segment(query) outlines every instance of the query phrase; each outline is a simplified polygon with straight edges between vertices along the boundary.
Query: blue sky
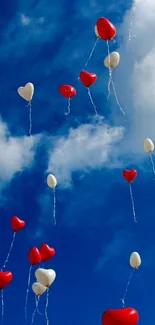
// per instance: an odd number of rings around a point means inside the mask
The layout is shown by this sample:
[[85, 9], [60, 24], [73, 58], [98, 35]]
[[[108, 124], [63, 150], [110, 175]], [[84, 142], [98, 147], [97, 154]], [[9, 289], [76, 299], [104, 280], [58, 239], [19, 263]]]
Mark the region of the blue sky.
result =
[[[153, 0], [145, 2], [137, 1], [132, 28], [135, 38], [128, 42], [128, 35], [134, 11], [134, 2], [120, 1], [81, 0], [70, 2], [60, 0], [52, 4], [50, 0], [40, 1], [12, 1], [2, 4], [0, 14], [0, 41], [1, 45], [0, 56], [0, 79], [1, 83], [0, 98], [0, 146], [1, 150], [0, 161], [0, 204], [1, 226], [0, 230], [1, 246], [0, 257], [2, 264], [8, 251], [12, 236], [10, 220], [13, 215], [17, 215], [26, 221], [26, 228], [17, 234], [15, 244], [6, 269], [13, 271], [14, 279], [4, 292], [5, 313], [4, 324], [8, 325], [13, 321], [16, 325], [24, 323], [24, 307], [29, 265], [27, 256], [30, 246], [38, 246], [44, 242], [56, 248], [56, 256], [46, 264], [47, 268], [53, 268], [58, 275], [50, 291], [49, 312], [49, 320], [56, 325], [64, 322], [68, 324], [101, 324], [101, 316], [105, 309], [121, 307], [121, 301], [130, 273], [129, 258], [132, 251], [138, 251], [141, 256], [142, 263], [140, 268], [133, 277], [126, 300], [126, 305], [138, 309], [141, 325], [148, 323], [152, 325], [155, 295], [154, 277], [155, 267], [154, 257], [155, 253], [154, 232], [154, 193], [155, 185], [150, 160], [143, 148], [144, 138], [149, 137], [155, 142], [154, 126], [155, 76], [154, 66], [155, 44], [151, 32], [154, 28], [155, 4]], [[93, 115], [93, 111], [86, 89], [78, 80], [78, 76], [86, 61], [95, 41], [94, 26], [97, 19], [103, 15], [113, 22], [117, 29], [116, 43], [110, 41], [110, 49], [120, 52], [120, 64], [112, 75], [120, 102], [126, 114], [124, 117], [117, 106], [113, 95], [107, 102], [108, 71], [102, 63], [107, 54], [106, 42], [100, 40], [86, 70], [96, 73], [99, 78], [90, 90], [99, 113], [98, 120]], [[32, 103], [32, 139], [28, 137], [29, 124], [27, 104], [17, 95], [17, 88], [28, 82], [34, 83], [35, 91]], [[132, 186], [138, 224], [134, 224], [128, 185], [122, 177], [122, 169], [136, 168], [138, 174]], [[71, 114], [68, 118], [64, 115], [67, 105], [66, 99], [61, 96], [58, 89], [61, 84], [71, 84], [77, 89], [77, 96], [71, 99]], [[47, 187], [46, 178], [49, 172], [55, 174], [58, 181], [56, 192], [56, 211], [57, 227], [54, 226], [52, 216], [53, 206], [52, 191]], [[34, 296], [30, 288], [28, 304], [28, 324], [30, 324], [34, 305]], [[39, 325], [45, 323], [43, 316], [37, 315], [35, 322]], [[44, 311], [45, 297], [42, 297], [40, 311]], [[32, 283], [34, 279], [34, 268], [32, 275]]]

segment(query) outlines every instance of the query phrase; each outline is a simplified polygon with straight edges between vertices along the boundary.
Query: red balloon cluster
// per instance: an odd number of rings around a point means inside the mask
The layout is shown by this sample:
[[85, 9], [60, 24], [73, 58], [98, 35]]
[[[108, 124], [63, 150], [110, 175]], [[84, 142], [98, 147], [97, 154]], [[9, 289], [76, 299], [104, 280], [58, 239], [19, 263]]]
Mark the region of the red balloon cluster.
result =
[[[95, 26], [95, 30], [97, 37], [98, 37], [107, 41], [112, 39], [115, 37], [116, 33], [116, 29], [114, 25], [106, 18], [104, 17], [102, 17], [98, 19]], [[96, 81], [97, 77], [95, 73], [90, 73], [86, 71], [81, 71], [80, 76], [79, 76], [81, 81], [87, 88], [89, 87]], [[64, 84], [59, 87], [59, 92], [65, 97], [69, 99], [70, 98], [75, 96], [76, 94], [76, 90], [72, 85]]]
[[53, 248], [46, 244], [42, 244], [39, 250], [37, 247], [33, 247], [29, 250], [28, 257], [30, 264], [34, 265], [38, 264], [42, 261], [46, 261], [52, 258], [55, 254], [56, 253], [54, 248]]

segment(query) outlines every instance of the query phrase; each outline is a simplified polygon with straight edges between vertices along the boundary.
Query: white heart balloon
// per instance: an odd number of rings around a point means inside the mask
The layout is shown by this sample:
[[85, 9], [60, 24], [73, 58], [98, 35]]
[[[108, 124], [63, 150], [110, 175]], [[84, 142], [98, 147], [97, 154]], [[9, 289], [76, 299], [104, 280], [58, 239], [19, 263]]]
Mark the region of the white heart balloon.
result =
[[54, 175], [53, 174], [49, 174], [47, 178], [47, 185], [51, 188], [55, 188], [57, 184], [57, 181]]
[[19, 95], [27, 101], [30, 102], [32, 99], [34, 92], [34, 86], [33, 84], [29, 82], [30, 83], [28, 83], [23, 87], [19, 87], [18, 90], [17, 89]]
[[43, 286], [48, 287], [53, 283], [56, 277], [56, 272], [52, 269], [48, 269], [38, 268], [35, 272], [35, 276], [38, 282], [42, 284]]
[[37, 282], [36, 282], [32, 284], [32, 289], [34, 293], [38, 296], [43, 294], [47, 289], [47, 287], [43, 286], [41, 283]]

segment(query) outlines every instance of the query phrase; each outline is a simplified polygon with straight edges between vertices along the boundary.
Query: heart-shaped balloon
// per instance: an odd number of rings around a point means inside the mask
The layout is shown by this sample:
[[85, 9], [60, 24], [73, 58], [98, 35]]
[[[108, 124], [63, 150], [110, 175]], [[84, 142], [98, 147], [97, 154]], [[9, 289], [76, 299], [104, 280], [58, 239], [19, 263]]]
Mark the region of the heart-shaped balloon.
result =
[[38, 296], [42, 295], [47, 289], [47, 287], [45, 287], [41, 284], [38, 282], [36, 282], [32, 284], [32, 289], [34, 293]]
[[21, 219], [16, 216], [13, 216], [11, 219], [11, 225], [13, 230], [17, 232], [18, 231], [24, 228], [25, 226], [25, 221]]
[[28, 83], [23, 87], [19, 87], [18, 90], [17, 89], [19, 95], [24, 99], [29, 102], [31, 101], [34, 93], [34, 86], [33, 84], [29, 82], [30, 83]]
[[80, 74], [80, 79], [83, 84], [87, 87], [90, 87], [97, 79], [97, 75], [94, 73], [90, 73], [86, 71], [81, 71]]
[[53, 283], [56, 277], [56, 272], [52, 269], [46, 269], [40, 268], [35, 271], [35, 276], [38, 282], [42, 284], [43, 286], [48, 287]]
[[4, 289], [12, 280], [13, 279], [13, 275], [12, 272], [8, 271], [0, 271], [0, 289]]
[[55, 254], [55, 249], [46, 244], [42, 244], [40, 247], [40, 252], [42, 261], [46, 261], [53, 257]]
[[129, 183], [133, 181], [137, 175], [137, 171], [134, 169], [132, 170], [125, 170], [123, 171], [123, 175], [127, 182], [129, 182]]
[[129, 307], [128, 308], [112, 309], [110, 309], [104, 312], [102, 316], [102, 324], [105, 325], [136, 325], [139, 320], [139, 315], [137, 311], [133, 308]]
[[33, 265], [39, 264], [41, 261], [41, 255], [39, 249], [35, 247], [33, 247], [29, 250], [28, 259], [29, 257], [29, 262]]
[[73, 86], [69, 85], [64, 85], [66, 84], [62, 85], [59, 87], [59, 91], [64, 97], [69, 98], [74, 97], [76, 94], [76, 90]]
[[97, 36], [105, 40], [109, 40], [115, 37], [116, 33], [116, 29], [112, 23], [106, 18], [104, 17], [102, 17], [97, 20], [96, 25], [95, 31]]

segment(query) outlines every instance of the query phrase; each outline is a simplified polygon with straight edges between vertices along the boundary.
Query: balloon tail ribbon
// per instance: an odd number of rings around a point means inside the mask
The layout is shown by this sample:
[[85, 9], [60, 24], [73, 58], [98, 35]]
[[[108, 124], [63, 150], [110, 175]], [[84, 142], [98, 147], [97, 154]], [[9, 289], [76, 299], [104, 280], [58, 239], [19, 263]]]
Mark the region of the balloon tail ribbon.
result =
[[83, 68], [83, 70], [86, 68], [89, 62], [93, 55], [95, 49], [97, 45], [99, 38], [98, 36], [97, 38], [92, 49], [88, 58]]
[[14, 232], [12, 241], [7, 255], [6, 259], [2, 268], [3, 270], [5, 268], [7, 263], [8, 263], [9, 258], [13, 247], [16, 235], [16, 232]]
[[127, 284], [123, 298], [121, 298], [122, 306], [124, 309], [125, 305], [125, 301], [128, 291], [129, 287], [133, 274], [135, 270], [134, 268], [131, 273], [128, 281]]
[[134, 38], [136, 37], [132, 35], [132, 32], [133, 22], [135, 18], [136, 10], [136, 0], [133, 1], [132, 15], [130, 23], [128, 37], [128, 41], [131, 41], [132, 38]]
[[133, 214], [134, 218], [134, 222], [137, 223], [135, 209], [133, 195], [132, 190], [131, 183], [129, 183], [130, 194], [132, 206]]
[[112, 81], [112, 70], [110, 66], [110, 56], [109, 43], [107, 39], [107, 46], [108, 54], [109, 68], [109, 74], [108, 89], [108, 96], [107, 98], [108, 100], [111, 94], [111, 90], [110, 88]]
[[38, 297], [38, 300], [35, 296], [35, 303], [36, 305], [34, 311], [32, 315], [31, 325], [34, 323], [35, 315], [37, 311], [38, 314], [38, 310], [39, 298], [41, 297]]
[[3, 325], [4, 313], [4, 299], [3, 290], [1, 290], [1, 300], [2, 312], [1, 317], [2, 315], [1, 324], [2, 325]]
[[47, 312], [49, 300], [49, 289], [47, 289], [46, 302], [45, 311], [46, 325], [49, 325], [48, 313]]
[[91, 94], [89, 87], [87, 87], [88, 93], [88, 95], [90, 99], [92, 105], [94, 109], [96, 115], [98, 116], [97, 110], [93, 100]]
[[123, 115], [125, 115], [125, 113], [120, 104], [118, 99], [115, 87], [113, 80], [111, 80], [111, 84], [112, 84], [113, 91], [115, 98], [117, 104], [119, 108]]
[[155, 167], [154, 162], [152, 157], [152, 153], [150, 153], [150, 161], [151, 159], [152, 169], [155, 176]]
[[40, 296], [37, 297], [35, 296], [36, 312], [40, 315], [41, 315], [43, 314], [39, 311], [38, 307], [40, 299]]
[[25, 320], [27, 317], [27, 309], [28, 297], [30, 284], [31, 278], [32, 265], [31, 265], [29, 270], [28, 281], [26, 294], [25, 307]]
[[56, 196], [55, 189], [53, 189], [53, 213], [54, 225], [56, 225]]
[[33, 135], [32, 134], [32, 108], [31, 101], [30, 101], [27, 106], [28, 108], [29, 106], [29, 136]]
[[67, 112], [65, 112], [66, 117], [68, 115], [70, 115], [71, 111], [71, 98], [69, 97], [68, 99]]

